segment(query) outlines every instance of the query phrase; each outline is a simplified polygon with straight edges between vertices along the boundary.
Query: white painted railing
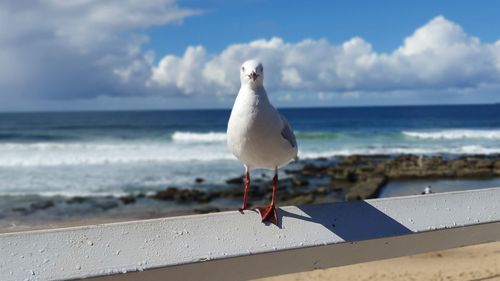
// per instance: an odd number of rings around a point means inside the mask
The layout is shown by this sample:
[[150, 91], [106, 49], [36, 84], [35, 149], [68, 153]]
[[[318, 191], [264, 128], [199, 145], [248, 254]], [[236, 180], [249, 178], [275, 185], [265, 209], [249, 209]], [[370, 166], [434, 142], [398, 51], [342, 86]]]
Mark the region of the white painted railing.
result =
[[0, 234], [0, 280], [53, 280], [85, 278], [91, 277], [106, 280], [241, 280], [350, 264], [500, 240], [500, 188], [478, 190], [339, 203], [279, 208], [280, 226], [261, 224], [259, 215], [253, 211], [220, 213], [68, 228], [62, 229]]

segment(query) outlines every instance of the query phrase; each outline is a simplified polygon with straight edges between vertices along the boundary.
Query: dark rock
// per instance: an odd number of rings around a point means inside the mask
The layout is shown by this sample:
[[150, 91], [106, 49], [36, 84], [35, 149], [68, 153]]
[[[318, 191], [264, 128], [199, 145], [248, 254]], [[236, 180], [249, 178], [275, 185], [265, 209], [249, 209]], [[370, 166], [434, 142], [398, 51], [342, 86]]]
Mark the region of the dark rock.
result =
[[[221, 193], [221, 197], [228, 198], [234, 198], [243, 196], [244, 189], [242, 188], [233, 188], [231, 189], [222, 191]], [[252, 188], [251, 190], [253, 190]]]
[[[287, 189], [292, 187], [295, 186], [294, 180], [295, 179], [287, 177], [289, 178], [284, 178], [279, 180], [278, 183], [278, 188], [281, 189]], [[267, 192], [268, 190], [272, 190], [273, 182], [273, 180], [268, 180], [270, 181], [262, 182], [259, 186], [259, 188], [261, 192]]]
[[70, 198], [67, 200], [66, 201], [67, 204], [81, 204], [89, 200], [89, 198], [77, 196]]
[[233, 178], [226, 180], [226, 183], [229, 184], [243, 184], [244, 182], [244, 178], [246, 178], [242, 175], [243, 176]]
[[32, 203], [30, 205], [31, 208], [37, 210], [41, 210], [49, 208], [54, 206], [54, 203], [52, 201], [48, 200], [49, 201], [43, 201]]
[[434, 178], [467, 178], [476, 177], [480, 178], [489, 177], [495, 177], [497, 174], [495, 170], [496, 163], [494, 159], [484, 156], [463, 156], [456, 159], [448, 159], [438, 156], [429, 157], [425, 156], [404, 155], [378, 163], [374, 172], [383, 174], [392, 179]]
[[355, 172], [357, 174], [363, 174], [374, 173], [375, 169], [375, 167], [370, 165], [371, 166], [358, 167]]
[[301, 176], [296, 176], [291, 179], [293, 185], [299, 187], [303, 187], [308, 185], [309, 183], [309, 181], [305, 178]]
[[288, 200], [281, 203], [283, 205], [301, 205], [310, 204], [314, 202], [315, 200], [315, 195], [312, 193], [308, 193], [310, 194], [302, 194], [294, 197]]
[[297, 174], [301, 173], [301, 170], [299, 169], [284, 169], [284, 173], [288, 175], [291, 174]]
[[261, 178], [254, 178], [251, 180], [251, 184], [260, 184], [266, 182], [264, 181], [268, 181]]
[[193, 201], [191, 197], [190, 198], [190, 194], [184, 191], [185, 192], [177, 192], [174, 196], [174, 200], [178, 203], [188, 203]]
[[203, 183], [205, 180], [203, 178], [199, 177], [198, 176], [195, 180], [196, 183]]
[[191, 189], [182, 189], [184, 190], [179, 190], [176, 192], [174, 196], [174, 200], [178, 203], [188, 203], [192, 202], [205, 203], [210, 202], [211, 198], [208, 193], [200, 191], [201, 190]]
[[198, 195], [196, 198], [196, 201], [199, 203], [207, 203], [211, 201], [212, 197], [207, 193], [204, 192], [199, 194]]
[[479, 168], [473, 169], [468, 168], [464, 169], [457, 171], [457, 177], [466, 178], [488, 178], [493, 176], [493, 170], [489, 169], [477, 169]]
[[135, 203], [136, 202], [136, 198], [133, 196], [123, 196], [119, 198], [122, 203], [126, 205], [129, 204]]
[[339, 166], [335, 167], [332, 167], [327, 170], [327, 174], [333, 179], [340, 180], [344, 180], [348, 181], [353, 182], [357, 181], [358, 178], [357, 169], [356, 167], [346, 167]]
[[107, 201], [95, 202], [93, 204], [94, 206], [103, 210], [108, 210], [119, 206], [118, 202], [117, 202], [113, 200], [105, 200]]
[[205, 207], [194, 209], [194, 212], [198, 214], [204, 214], [209, 213], [220, 212], [220, 209], [216, 207], [212, 206], [207, 206]]
[[325, 196], [327, 193], [327, 188], [323, 187], [317, 187], [314, 191], [314, 192], [316, 195]]
[[[261, 198], [267, 193], [271, 191], [271, 186], [269, 186], [265, 184], [260, 184], [262, 185], [251, 185], [248, 192], [249, 196], [253, 198]], [[243, 189], [241, 189], [241, 194], [243, 193]]]
[[330, 178], [329, 185], [329, 189], [332, 190], [338, 190], [347, 189], [354, 185], [355, 183], [351, 181], [333, 178]]
[[[483, 178], [500, 176], [500, 155], [486, 156], [464, 156], [452, 159], [440, 156], [404, 155], [393, 156], [383, 155], [368, 156], [358, 155], [337, 158], [341, 162], [318, 159], [314, 161], [302, 161], [303, 166], [298, 165], [284, 171], [292, 176], [280, 179], [277, 197], [278, 202], [289, 204], [306, 204], [317, 199], [322, 202], [328, 201], [330, 192], [345, 194], [346, 200], [356, 200], [376, 197], [381, 187], [385, 185], [388, 180], [397, 179], [448, 178]], [[264, 180], [255, 179], [249, 191], [249, 200], [269, 201], [272, 193], [272, 181], [263, 176]], [[244, 175], [225, 181], [232, 185], [230, 189], [208, 194], [208, 198], [222, 197], [229, 198], [241, 198], [243, 194]], [[180, 201], [198, 200], [189, 197], [197, 198], [201, 195], [184, 194]], [[329, 183], [325, 187], [325, 180], [329, 179]], [[309, 185], [308, 193], [303, 192]], [[322, 186], [310, 186], [315, 183]], [[320, 165], [319, 161], [324, 161]]]
[[347, 171], [345, 174], [345, 178], [347, 181], [354, 182], [358, 180], [358, 174], [354, 171]]
[[365, 175], [365, 177], [353, 186], [351, 188], [346, 194], [346, 201], [361, 200], [376, 197], [380, 188], [386, 184], [387, 178], [383, 175]]
[[352, 155], [345, 157], [343, 160], [344, 163], [348, 164], [352, 164], [357, 165], [361, 163], [366, 163], [368, 160], [364, 156], [360, 155]]
[[168, 188], [162, 191], [160, 191], [153, 195], [152, 197], [159, 200], [174, 200], [174, 198], [179, 191], [179, 189], [175, 187], [168, 187]]
[[495, 175], [496, 176], [500, 176], [500, 160], [497, 160], [494, 165], [493, 172]]
[[28, 209], [24, 207], [15, 207], [11, 209], [13, 212], [28, 213]]
[[467, 166], [467, 162], [463, 159], [455, 159], [457, 160], [450, 161], [450, 168], [454, 170], [462, 169], [466, 167]]
[[488, 159], [479, 159], [476, 163], [475, 167], [478, 169], [492, 169], [494, 166], [494, 162], [492, 160]]
[[313, 164], [305, 164], [301, 171], [301, 174], [308, 176], [320, 176], [320, 175], [325, 173], [326, 168], [322, 166], [317, 166]]
[[[293, 194], [287, 190], [279, 190], [277, 193], [277, 201], [280, 202], [285, 202], [293, 198]], [[272, 194], [270, 193], [266, 195], [266, 199], [269, 200], [271, 200]]]

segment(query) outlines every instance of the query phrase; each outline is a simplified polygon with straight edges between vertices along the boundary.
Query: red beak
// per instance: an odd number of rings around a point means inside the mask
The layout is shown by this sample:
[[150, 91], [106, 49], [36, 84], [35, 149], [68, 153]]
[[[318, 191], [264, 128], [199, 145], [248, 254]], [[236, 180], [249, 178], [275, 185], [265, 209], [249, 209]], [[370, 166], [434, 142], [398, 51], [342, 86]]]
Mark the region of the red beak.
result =
[[255, 72], [253, 70], [252, 73], [247, 76], [254, 81], [256, 80], [259, 75]]

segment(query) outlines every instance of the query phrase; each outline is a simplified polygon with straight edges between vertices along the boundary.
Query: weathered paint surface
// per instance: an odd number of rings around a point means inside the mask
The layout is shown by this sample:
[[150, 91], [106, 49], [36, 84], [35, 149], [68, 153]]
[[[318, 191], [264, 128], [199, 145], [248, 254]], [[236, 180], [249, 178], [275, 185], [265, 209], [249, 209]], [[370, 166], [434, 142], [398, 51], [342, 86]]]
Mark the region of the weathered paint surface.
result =
[[0, 235], [0, 280], [52, 280], [97, 277], [105, 279], [136, 280], [154, 280], [171, 278], [214, 280], [234, 280], [334, 266], [411, 254], [421, 252], [500, 240], [500, 188], [371, 200], [346, 203], [324, 204], [282, 208], [278, 211], [281, 226], [261, 224], [259, 213], [253, 211], [233, 212], [138, 221], [52, 230], [12, 233]]

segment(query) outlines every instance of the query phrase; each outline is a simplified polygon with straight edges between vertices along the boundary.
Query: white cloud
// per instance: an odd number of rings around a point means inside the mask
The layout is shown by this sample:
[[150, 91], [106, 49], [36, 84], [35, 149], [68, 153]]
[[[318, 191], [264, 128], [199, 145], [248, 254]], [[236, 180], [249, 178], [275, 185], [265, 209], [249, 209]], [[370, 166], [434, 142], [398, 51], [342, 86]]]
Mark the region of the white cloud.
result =
[[188, 47], [184, 56], [180, 58], [175, 56], [169, 55], [165, 56], [160, 62], [156, 70], [152, 72], [151, 81], [148, 81], [147, 85], [151, 86], [154, 80], [159, 87], [170, 88], [176, 91], [177, 89], [181, 90], [184, 94], [188, 95], [196, 93], [204, 93], [203, 83], [204, 77], [203, 70], [206, 59], [206, 52], [204, 48], [200, 46], [195, 47]]
[[4, 95], [25, 95], [39, 97], [56, 97], [60, 98], [93, 97], [100, 95], [130, 95], [144, 92], [144, 84], [151, 75], [151, 55], [142, 53], [140, 47], [148, 39], [142, 34], [147, 27], [181, 23], [185, 17], [201, 13], [200, 11], [178, 7], [174, 0], [155, 0], [151, 1], [129, 0], [125, 1], [117, 0], [106, 1], [92, 0], [67, 1], [63, 0], [43, 0], [39, 1], [0, 1], [0, 91]]
[[281, 69], [283, 70], [281, 72], [282, 76], [281, 80], [286, 84], [288, 84], [292, 87], [300, 87], [300, 86], [303, 82], [303, 81], [297, 69], [292, 67], [292, 68]]
[[[332, 91], [342, 92], [375, 91], [394, 91], [418, 89], [447, 89], [476, 88], [483, 84], [500, 84], [500, 41], [493, 44], [484, 44], [477, 38], [466, 34], [460, 26], [442, 17], [438, 16], [417, 30], [410, 36], [406, 38], [401, 46], [391, 53], [387, 54], [375, 52], [370, 44], [358, 36], [339, 45], [335, 45], [323, 39], [319, 40], [307, 39], [297, 43], [286, 43], [282, 38], [261, 39], [244, 44], [230, 45], [219, 54], [207, 55], [207, 51], [201, 46], [196, 47], [194, 52], [191, 46], [182, 57], [166, 56], [153, 70], [153, 75], [149, 84], [172, 89], [184, 94], [236, 94], [239, 84], [238, 67], [245, 59], [256, 58], [264, 62], [266, 74], [265, 83], [270, 90], [311, 92]], [[187, 71], [197, 87], [183, 82]]]
[[347, 98], [351, 98], [351, 99], [355, 98], [355, 99], [360, 97], [360, 93], [356, 91], [347, 91], [349, 92], [344, 92], [342, 95], [342, 97]]
[[277, 97], [278, 100], [282, 102], [288, 102], [292, 100], [293, 98], [291, 94], [290, 93], [286, 93], [286, 94], [281, 95]]
[[333, 96], [333, 94], [332, 93], [328, 93], [320, 91], [320, 92], [317, 93], [317, 96], [318, 100], [323, 101], [331, 100]]
[[306, 39], [292, 44], [278, 37], [230, 45], [219, 53], [211, 53], [202, 46], [189, 46], [182, 56], [166, 55], [156, 63], [152, 51], [140, 49], [148, 39], [144, 32], [149, 27], [180, 23], [186, 17], [200, 14], [199, 10], [181, 8], [172, 0], [141, 1], [137, 0], [119, 1], [80, 0], [74, 1], [44, 0], [27, 4], [22, 1], [0, 2], [0, 93], [0, 97], [10, 95], [45, 98], [86, 99], [98, 96], [141, 96], [153, 93], [159, 96], [191, 96], [217, 95], [220, 99], [237, 93], [239, 86], [238, 66], [246, 59], [257, 58], [265, 64], [265, 84], [270, 92], [284, 93], [279, 99], [288, 101], [313, 92], [312, 99], [326, 100], [331, 97], [325, 93], [335, 93], [354, 100], [367, 92], [387, 93], [392, 92], [403, 93], [414, 90], [426, 89], [435, 93], [453, 90], [500, 88], [500, 40], [494, 43], [483, 43], [477, 38], [466, 34], [459, 25], [439, 16], [419, 28], [391, 53], [375, 52], [370, 43], [357, 36], [340, 44], [334, 44], [325, 39]]

